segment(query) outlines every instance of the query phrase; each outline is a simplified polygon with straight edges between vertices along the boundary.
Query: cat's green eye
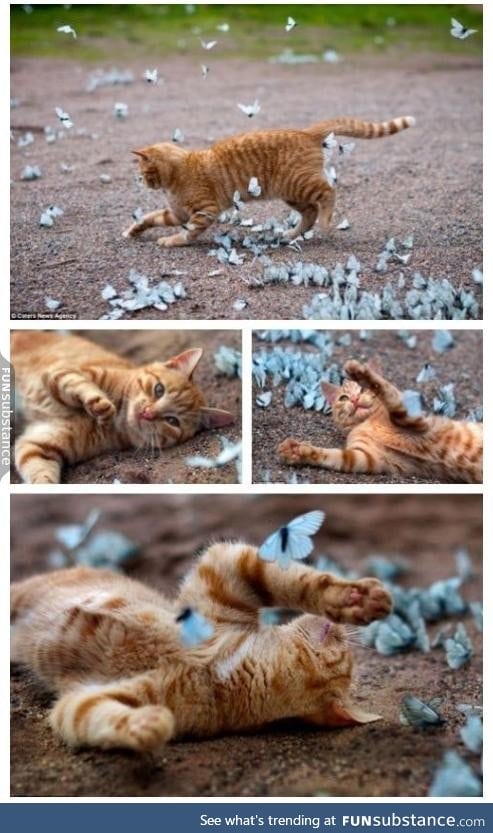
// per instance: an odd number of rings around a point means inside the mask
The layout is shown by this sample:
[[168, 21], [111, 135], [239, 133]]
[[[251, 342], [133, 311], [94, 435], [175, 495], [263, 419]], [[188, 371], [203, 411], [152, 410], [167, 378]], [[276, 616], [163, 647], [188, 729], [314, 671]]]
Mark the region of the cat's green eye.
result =
[[155, 385], [154, 390], [154, 394], [156, 398], [160, 398], [164, 395], [165, 391], [165, 387], [160, 383], [159, 383]]
[[179, 419], [174, 416], [168, 415], [166, 415], [163, 419], [171, 425], [178, 428], [180, 427], [180, 423]]

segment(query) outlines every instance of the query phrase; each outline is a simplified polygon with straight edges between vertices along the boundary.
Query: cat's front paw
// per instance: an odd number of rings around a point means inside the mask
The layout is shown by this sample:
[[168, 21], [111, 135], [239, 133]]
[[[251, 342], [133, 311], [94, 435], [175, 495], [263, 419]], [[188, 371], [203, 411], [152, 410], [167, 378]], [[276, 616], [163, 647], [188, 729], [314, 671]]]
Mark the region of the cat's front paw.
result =
[[293, 438], [288, 438], [278, 445], [278, 453], [283, 461], [291, 465], [304, 462], [309, 456], [312, 447], [307, 443], [301, 442]]
[[116, 413], [116, 408], [110, 400], [104, 397], [98, 397], [92, 400], [91, 400], [84, 405], [88, 414], [100, 423], [106, 423], [112, 420]]
[[177, 235], [165, 236], [161, 237], [156, 241], [158, 245], [164, 247], [168, 248], [188, 245], [188, 240], [186, 236], [181, 234], [175, 234]]
[[127, 238], [136, 236], [142, 232], [143, 228], [140, 223], [134, 223], [122, 232], [122, 237]]
[[356, 360], [348, 360], [344, 366], [344, 371], [347, 376], [355, 381], [366, 379], [368, 372], [366, 366]]
[[366, 578], [358, 581], [346, 588], [346, 595], [345, 604], [341, 611], [340, 621], [361, 625], [368, 624], [375, 620], [384, 618], [392, 611], [392, 596], [378, 579]]
[[150, 705], [135, 709], [129, 717], [125, 734], [126, 745], [139, 752], [151, 751], [166, 743], [172, 736], [174, 728], [174, 721], [171, 712], [165, 707]]

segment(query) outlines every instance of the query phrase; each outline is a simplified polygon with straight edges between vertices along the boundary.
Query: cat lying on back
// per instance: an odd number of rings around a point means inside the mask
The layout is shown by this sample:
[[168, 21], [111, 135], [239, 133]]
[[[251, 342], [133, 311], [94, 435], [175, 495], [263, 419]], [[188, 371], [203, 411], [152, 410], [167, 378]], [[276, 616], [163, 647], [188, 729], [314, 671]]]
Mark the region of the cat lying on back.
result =
[[243, 202], [253, 198], [248, 191], [250, 180], [255, 176], [261, 189], [258, 199], [281, 199], [301, 214], [300, 222], [284, 236], [287, 242], [308, 231], [318, 219], [325, 230], [330, 226], [336, 192], [325, 170], [326, 156], [323, 145], [324, 139], [330, 134], [364, 138], [375, 138], [389, 135], [414, 125], [413, 117], [400, 117], [387, 122], [376, 123], [347, 118], [338, 118], [318, 123], [306, 129], [284, 129], [256, 131], [220, 140], [207, 149], [189, 151], [172, 143], [161, 143], [133, 151], [138, 156], [143, 180], [149, 188], [166, 191], [169, 207], [149, 213], [125, 231], [122, 236], [132, 237], [151, 227], [172, 226], [181, 228], [177, 233], [157, 240], [158, 244], [166, 247], [185, 246], [195, 241], [224, 211], [232, 207], [234, 193], [238, 191]]
[[131, 362], [83, 338], [46, 332], [20, 331], [12, 334], [11, 355], [15, 371], [16, 392], [20, 393], [24, 415], [28, 424], [15, 446], [15, 459], [17, 470], [25, 483], [59, 483], [63, 465], [89, 459], [103, 452], [139, 447], [163, 449], [185, 442], [201, 430], [229, 425], [235, 418], [227, 411], [206, 407], [204, 396], [192, 380], [192, 374], [202, 355], [202, 349], [188, 350], [166, 361], [157, 361], [138, 368]]
[[352, 360], [344, 368], [349, 379], [338, 387], [322, 381], [321, 388], [332, 409], [332, 416], [336, 425], [348, 435], [345, 449], [325, 449], [291, 438], [285, 440], [278, 447], [279, 454], [285, 463], [311, 465], [343, 472], [366, 474], [413, 475], [432, 477], [448, 482], [452, 481], [482, 483], [483, 426], [475, 422], [462, 422], [439, 416], [409, 416], [398, 389], [371, 367]]
[[[259, 727], [281, 718], [294, 717], [319, 726], [346, 726], [378, 720], [378, 716], [359, 709], [349, 698], [353, 661], [343, 628], [338, 623], [362, 625], [386, 616], [391, 608], [391, 596], [375, 578], [347, 581], [294, 562], [287, 570], [261, 560], [256, 549], [241, 543], [219, 543], [208, 548], [185, 579], [175, 602], [169, 602], [157, 591], [116, 573], [79, 567], [32, 577], [12, 585], [12, 661], [28, 666], [58, 697], [49, 717], [52, 728], [71, 746], [125, 747], [142, 752], [154, 749], [170, 739], [189, 735], [201, 737]], [[189, 606], [207, 618], [214, 628], [213, 637], [193, 649], [184, 647], [175, 616]], [[286, 625], [268, 626], [259, 624], [259, 608], [278, 605], [306, 612]]]

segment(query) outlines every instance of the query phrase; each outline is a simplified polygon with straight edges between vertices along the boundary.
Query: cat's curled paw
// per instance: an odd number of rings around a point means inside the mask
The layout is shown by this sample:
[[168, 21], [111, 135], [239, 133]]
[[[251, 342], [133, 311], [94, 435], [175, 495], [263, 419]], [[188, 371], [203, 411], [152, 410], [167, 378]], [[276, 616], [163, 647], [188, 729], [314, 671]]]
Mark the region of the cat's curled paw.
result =
[[288, 438], [279, 444], [278, 449], [278, 453], [284, 462], [291, 464], [301, 463], [310, 457], [312, 446], [307, 443], [299, 441], [293, 438]]
[[96, 397], [85, 404], [85, 408], [88, 414], [100, 423], [106, 423], [112, 420], [116, 413], [116, 409], [113, 403], [109, 399], [102, 397]]
[[139, 752], [151, 751], [161, 746], [171, 738], [174, 730], [174, 717], [167, 707], [148, 705], [136, 709], [128, 716], [124, 740], [125, 745]]
[[347, 376], [351, 379], [355, 381], [366, 380], [368, 373], [368, 368], [360, 362], [356, 360], [352, 359], [346, 362], [344, 366], [344, 371]]
[[392, 611], [392, 597], [379, 580], [372, 578], [366, 578], [357, 581], [346, 588], [346, 595], [345, 604], [341, 611], [341, 621], [362, 625], [368, 624], [375, 620], [384, 618]]

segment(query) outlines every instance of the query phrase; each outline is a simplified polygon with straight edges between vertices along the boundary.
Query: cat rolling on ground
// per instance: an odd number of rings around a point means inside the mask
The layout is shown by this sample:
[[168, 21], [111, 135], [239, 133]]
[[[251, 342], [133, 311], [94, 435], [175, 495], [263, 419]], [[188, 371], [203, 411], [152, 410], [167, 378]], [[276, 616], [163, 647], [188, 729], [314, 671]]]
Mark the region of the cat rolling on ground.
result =
[[[342, 623], [362, 625], [389, 614], [392, 597], [374, 578], [349, 581], [294, 563], [287, 572], [259, 558], [257, 549], [241, 543], [217, 543], [207, 549], [185, 579], [175, 602], [142, 584], [113, 572], [79, 567], [32, 577], [11, 586], [12, 661], [28, 667], [58, 696], [49, 717], [53, 730], [70, 746], [125, 747], [141, 752], [154, 749], [173, 738], [188, 736], [203, 737], [261, 727], [280, 718], [294, 717], [319, 726], [347, 726], [379, 719], [351, 703], [349, 691], [354, 663]], [[213, 636], [193, 649], [183, 646], [176, 615], [188, 607], [205, 616], [214, 628]], [[277, 605], [305, 612], [287, 625], [271, 626], [259, 624], [259, 608]]]
[[348, 379], [339, 387], [322, 381], [321, 388], [332, 409], [332, 416], [336, 425], [348, 434], [345, 449], [315, 447], [307, 442], [290, 438], [279, 444], [278, 451], [283, 461], [289, 464], [304, 464], [348, 473], [367, 474], [412, 475], [432, 477], [445, 482], [482, 483], [483, 428], [480, 423], [462, 422], [439, 416], [409, 416], [398, 389], [371, 367], [352, 360], [344, 366]]
[[20, 396], [27, 427], [16, 442], [15, 459], [17, 470], [25, 483], [59, 483], [63, 465], [86, 460], [106, 451], [143, 447], [163, 449], [185, 442], [201, 430], [229, 425], [235, 418], [227, 411], [206, 407], [204, 396], [191, 378], [202, 354], [202, 349], [188, 350], [166, 361], [156, 361], [140, 367], [92, 342], [76, 336], [28, 331], [12, 333], [11, 356], [15, 371], [16, 391]]
[[387, 122], [374, 123], [348, 118], [338, 118], [318, 123], [308, 128], [255, 131], [220, 140], [207, 149], [189, 151], [172, 143], [155, 144], [132, 152], [138, 156], [142, 176], [148, 188], [166, 191], [169, 207], [149, 213], [122, 233], [126, 237], [136, 236], [148, 228], [167, 226], [182, 227], [176, 234], [158, 238], [157, 243], [164, 247], [184, 246], [194, 242], [223, 212], [232, 206], [234, 193], [239, 192], [242, 201], [253, 199], [248, 187], [252, 177], [257, 179], [262, 192], [254, 199], [281, 199], [301, 214], [300, 222], [285, 235], [287, 242], [308, 231], [318, 219], [323, 229], [329, 229], [335, 200], [335, 191], [325, 171], [324, 139], [330, 134], [370, 139], [390, 135], [413, 125], [413, 117], [400, 117]]

